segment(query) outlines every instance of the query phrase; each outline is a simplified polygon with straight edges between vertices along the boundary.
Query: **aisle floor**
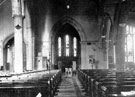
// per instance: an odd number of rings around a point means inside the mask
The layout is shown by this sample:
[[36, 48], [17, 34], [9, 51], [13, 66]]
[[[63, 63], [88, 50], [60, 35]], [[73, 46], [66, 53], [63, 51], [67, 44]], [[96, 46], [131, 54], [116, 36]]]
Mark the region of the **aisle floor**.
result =
[[71, 77], [65, 75], [62, 77], [62, 81], [58, 87], [58, 91], [55, 97], [87, 97], [85, 92], [79, 80], [78, 80], [77, 76], [71, 76], [73, 77], [69, 76]]

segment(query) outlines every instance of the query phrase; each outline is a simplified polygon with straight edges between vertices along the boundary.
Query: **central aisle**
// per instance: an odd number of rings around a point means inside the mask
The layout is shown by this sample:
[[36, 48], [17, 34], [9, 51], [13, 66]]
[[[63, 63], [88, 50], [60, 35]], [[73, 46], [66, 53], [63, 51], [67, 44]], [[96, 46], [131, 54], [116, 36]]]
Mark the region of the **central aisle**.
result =
[[77, 77], [71, 77], [63, 76], [61, 84], [58, 86], [58, 92], [56, 96], [54, 97], [86, 97], [85, 94], [84, 90], [82, 86]]

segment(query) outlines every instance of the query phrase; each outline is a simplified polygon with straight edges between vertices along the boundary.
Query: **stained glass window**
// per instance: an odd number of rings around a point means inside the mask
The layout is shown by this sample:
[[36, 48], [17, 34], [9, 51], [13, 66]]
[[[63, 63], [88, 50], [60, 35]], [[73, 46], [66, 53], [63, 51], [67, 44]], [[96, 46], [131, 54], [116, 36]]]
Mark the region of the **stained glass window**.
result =
[[[65, 36], [65, 39], [64, 39], [65, 41], [62, 42], [62, 40], [63, 38], [62, 37], [58, 37], [57, 43], [58, 42], [58, 55], [59, 57], [62, 57], [62, 53], [64, 51], [64, 54], [66, 57], [69, 57], [71, 52], [74, 57], [77, 57], [77, 49], [79, 49], [77, 48], [77, 38], [76, 37], [74, 37], [73, 38], [68, 35]], [[71, 45], [70, 42], [73, 43], [72, 46], [70, 46]], [[70, 51], [70, 49], [73, 49]], [[63, 43], [64, 45], [61, 44]], [[64, 42], [64, 43], [63, 42]]]
[[69, 37], [70, 36], [66, 35], [66, 56], [69, 56]]
[[131, 26], [128, 26], [127, 24], [126, 28], [125, 41], [125, 62], [135, 62], [135, 27]]

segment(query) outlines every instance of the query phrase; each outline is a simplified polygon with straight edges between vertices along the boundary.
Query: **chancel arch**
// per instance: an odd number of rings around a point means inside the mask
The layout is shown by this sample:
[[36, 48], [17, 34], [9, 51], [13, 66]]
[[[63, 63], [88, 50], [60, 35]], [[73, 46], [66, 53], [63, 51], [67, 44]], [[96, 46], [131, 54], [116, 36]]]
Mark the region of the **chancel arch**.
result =
[[54, 42], [55, 41], [54, 38], [57, 33], [56, 33], [63, 25], [68, 23], [69, 24], [73, 26], [77, 31], [80, 37], [81, 41], [87, 41], [86, 33], [85, 32], [83, 28], [80, 23], [79, 23], [74, 19], [68, 16], [64, 16], [64, 17], [55, 23], [51, 31], [50, 36], [51, 41]]
[[[83, 41], [87, 41], [86, 35], [84, 30], [81, 25], [77, 21], [70, 17], [66, 16], [65, 16], [57, 22], [56, 23], [53, 27], [50, 34], [51, 48], [51, 60], [52, 64], [62, 64], [63, 62], [59, 60], [63, 60], [62, 58], [66, 58], [64, 60], [65, 60], [70, 63], [65, 63], [64, 61], [64, 64], [72, 64], [72, 63], [75, 57], [76, 60], [77, 58], [76, 62], [79, 66], [81, 63], [81, 52], [82, 54], [81, 48], [81, 44], [79, 44]], [[66, 41], [66, 34], [69, 38], [69, 55], [68, 53], [69, 57], [67, 59], [66, 57], [66, 46], [65, 44], [67, 43], [62, 43]], [[61, 48], [58, 48], [58, 44], [60, 46], [58, 43], [59, 39], [61, 39]], [[61, 54], [61, 59], [59, 56], [58, 58], [58, 54]], [[62, 51], [61, 52], [59, 51], [58, 50], [58, 49]], [[72, 31], [68, 31], [68, 29], [70, 30]], [[75, 43], [74, 41], [76, 41], [76, 44]], [[78, 45], [76, 46], [74, 45]], [[60, 67], [59, 65], [58, 67]], [[68, 49], [67, 50], [68, 52]], [[74, 55], [75, 54], [77, 55]]]
[[67, 67], [72, 67], [72, 64], [75, 63], [78, 67], [80, 63], [81, 51], [80, 41], [81, 41], [80, 37], [77, 31], [71, 24], [67, 23], [63, 25], [62, 25], [56, 33], [57, 33], [54, 38], [54, 40], [58, 40], [56, 41], [54, 41], [53, 48], [54, 55], [55, 59], [54, 60], [55, 64], [59, 65], [62, 64], [62, 68], [64, 72], [64, 68]]

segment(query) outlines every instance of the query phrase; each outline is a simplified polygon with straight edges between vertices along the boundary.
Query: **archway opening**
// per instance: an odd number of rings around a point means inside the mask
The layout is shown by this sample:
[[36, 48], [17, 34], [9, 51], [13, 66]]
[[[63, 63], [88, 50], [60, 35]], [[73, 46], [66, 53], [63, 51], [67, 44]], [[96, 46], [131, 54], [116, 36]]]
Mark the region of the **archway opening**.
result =
[[61, 68], [63, 72], [65, 72], [65, 68], [73, 68], [74, 65], [77, 69], [78, 68], [80, 63], [81, 51], [80, 42], [81, 40], [79, 35], [77, 31], [73, 26], [68, 23], [67, 23], [63, 25], [57, 30], [54, 40], [55, 40], [54, 43], [54, 50], [53, 48], [54, 52], [53, 50], [54, 54], [54, 61], [55, 65], [54, 65], [55, 67], [53, 68]]
[[5, 56], [4, 61], [4, 70], [7, 71], [13, 72], [14, 60], [14, 38], [10, 38], [12, 39], [8, 40], [4, 47], [4, 58]]

